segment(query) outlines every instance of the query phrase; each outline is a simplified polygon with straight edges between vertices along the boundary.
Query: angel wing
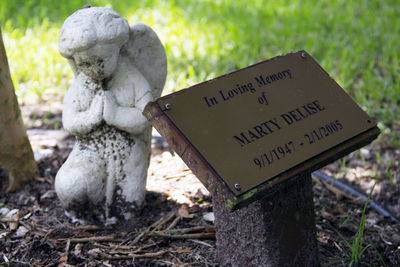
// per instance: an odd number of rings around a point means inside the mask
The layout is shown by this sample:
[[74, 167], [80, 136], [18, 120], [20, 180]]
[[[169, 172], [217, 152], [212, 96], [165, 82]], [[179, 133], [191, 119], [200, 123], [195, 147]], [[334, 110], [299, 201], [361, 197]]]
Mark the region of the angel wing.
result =
[[158, 37], [154, 31], [148, 26], [138, 22], [130, 27], [130, 38], [123, 48], [127, 53], [130, 59], [137, 69], [139, 70], [150, 85], [152, 89], [152, 94], [154, 98], [158, 98], [160, 96], [165, 83], [167, 72], [167, 62], [165, 50]]

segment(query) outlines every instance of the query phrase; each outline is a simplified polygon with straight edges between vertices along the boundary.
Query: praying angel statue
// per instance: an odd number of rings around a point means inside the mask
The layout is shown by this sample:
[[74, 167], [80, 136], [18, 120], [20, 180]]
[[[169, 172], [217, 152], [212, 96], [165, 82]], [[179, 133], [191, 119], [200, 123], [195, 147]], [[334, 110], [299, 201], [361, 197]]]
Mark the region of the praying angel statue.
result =
[[151, 126], [142, 113], [146, 104], [160, 96], [165, 83], [167, 68], [165, 50], [156, 34], [150, 27], [139, 23], [132, 26], [118, 13], [111, 9], [103, 7], [87, 7], [77, 11], [67, 18], [62, 26], [59, 38], [59, 50], [62, 56], [68, 59], [76, 78], [68, 90], [64, 98], [62, 119], [64, 128], [76, 137], [77, 141], [70, 155], [57, 174], [55, 182], [55, 188], [69, 218], [83, 222], [110, 224], [135, 219], [144, 204], [146, 189], [146, 180], [151, 148]]

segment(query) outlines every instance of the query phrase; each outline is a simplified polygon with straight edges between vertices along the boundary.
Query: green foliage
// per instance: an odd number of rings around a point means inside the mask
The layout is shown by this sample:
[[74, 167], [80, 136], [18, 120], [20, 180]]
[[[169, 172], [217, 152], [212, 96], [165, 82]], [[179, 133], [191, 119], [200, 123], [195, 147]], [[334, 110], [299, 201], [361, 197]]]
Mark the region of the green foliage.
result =
[[59, 95], [63, 95], [68, 87], [69, 82], [74, 78], [67, 61], [62, 58], [58, 52], [56, 36], [58, 36], [59, 29], [54, 26], [50, 26], [46, 20], [42, 25], [24, 30], [19, 28], [13, 29], [9, 21], [4, 27], [3, 36], [13, 80], [17, 95], [21, 102], [37, 102], [41, 100], [47, 100], [50, 96]]
[[9, 0], [0, 2], [0, 24], [4, 28], [5, 42], [18, 95], [26, 101], [33, 96], [38, 100], [46, 100], [49, 95], [63, 96], [72, 77], [72, 73], [64, 59], [57, 53], [57, 42], [59, 29], [66, 17], [85, 4], [112, 7], [128, 19], [131, 24], [140, 21], [150, 24], [159, 35], [166, 48], [169, 66], [169, 73], [166, 86], [166, 93], [171, 92], [275, 56], [302, 49], [312, 54], [328, 72], [372, 116], [382, 121], [384, 128], [400, 127], [393, 124], [393, 114], [400, 114], [400, 94], [399, 37], [396, 33], [400, 32], [400, 7], [397, 0], [380, 1], [376, 0], [355, 0], [351, 1], [339, 0], [273, 0], [269, 1], [255, 0], [251, 1], [205, 0], [201, 1], [189, 0], [169, 0], [118, 1], [96, 0], [89, 1], [77, 0]]

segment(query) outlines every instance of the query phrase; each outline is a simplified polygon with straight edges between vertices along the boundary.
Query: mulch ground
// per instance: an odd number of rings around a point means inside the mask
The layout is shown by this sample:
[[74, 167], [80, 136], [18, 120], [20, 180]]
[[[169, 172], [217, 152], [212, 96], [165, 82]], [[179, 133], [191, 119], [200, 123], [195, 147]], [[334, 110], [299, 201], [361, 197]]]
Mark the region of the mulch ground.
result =
[[[158, 136], [153, 137], [152, 155], [148, 178], [146, 204], [141, 215], [137, 220], [121, 225], [110, 227], [74, 223], [66, 216], [56, 195], [53, 184], [55, 175], [72, 148], [75, 139], [63, 131], [54, 129], [62, 126], [59, 112], [49, 112], [41, 108], [35, 109], [24, 107], [23, 111], [30, 138], [40, 170], [40, 177], [25, 186], [16, 193], [0, 193], [0, 265], [11, 266], [218, 266], [211, 199], [207, 191], [180, 159]], [[335, 163], [327, 166], [323, 171], [367, 194], [375, 186], [372, 196], [379, 203], [384, 206], [395, 216], [400, 217], [399, 165], [400, 159], [400, 149], [391, 147], [383, 138]], [[313, 187], [316, 219], [317, 237], [322, 265], [337, 266], [348, 266], [352, 256], [351, 246], [354, 238], [359, 231], [364, 203], [336, 191], [315, 178]], [[362, 247], [361, 266], [400, 266], [400, 228], [399, 224], [368, 207], [366, 211]], [[4, 187], [7, 173], [0, 171], [0, 186]]]

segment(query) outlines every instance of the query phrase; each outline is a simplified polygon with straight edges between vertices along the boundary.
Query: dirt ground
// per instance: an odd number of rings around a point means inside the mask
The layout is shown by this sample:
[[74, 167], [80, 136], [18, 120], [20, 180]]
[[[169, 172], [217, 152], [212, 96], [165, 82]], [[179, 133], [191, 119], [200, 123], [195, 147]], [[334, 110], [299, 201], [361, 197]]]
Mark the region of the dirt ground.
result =
[[[55, 193], [53, 184], [56, 173], [70, 152], [75, 139], [61, 129], [61, 112], [50, 112], [42, 107], [22, 107], [24, 119], [29, 128], [28, 132], [40, 170], [40, 177], [25, 186], [17, 193], [0, 193], [0, 265], [9, 266], [218, 266], [211, 199], [208, 192], [181, 160], [155, 132], [153, 138], [151, 163], [148, 174], [146, 204], [138, 221], [112, 227], [92, 225], [81, 225], [74, 223], [66, 216]], [[376, 182], [372, 197], [394, 215], [400, 218], [400, 193], [399, 189], [400, 173], [399, 166], [393, 163], [400, 160], [400, 149], [391, 147], [383, 138], [365, 148], [348, 156], [344, 159], [327, 166], [323, 171], [367, 194]], [[314, 178], [314, 195], [317, 235], [320, 252], [321, 265], [338, 266], [348, 266], [352, 255], [351, 245], [359, 227], [364, 203], [336, 191]], [[362, 247], [361, 266], [400, 266], [400, 227], [398, 223], [377, 213], [369, 206], [366, 213]], [[7, 174], [0, 170], [0, 186], [5, 186], [4, 182]]]

